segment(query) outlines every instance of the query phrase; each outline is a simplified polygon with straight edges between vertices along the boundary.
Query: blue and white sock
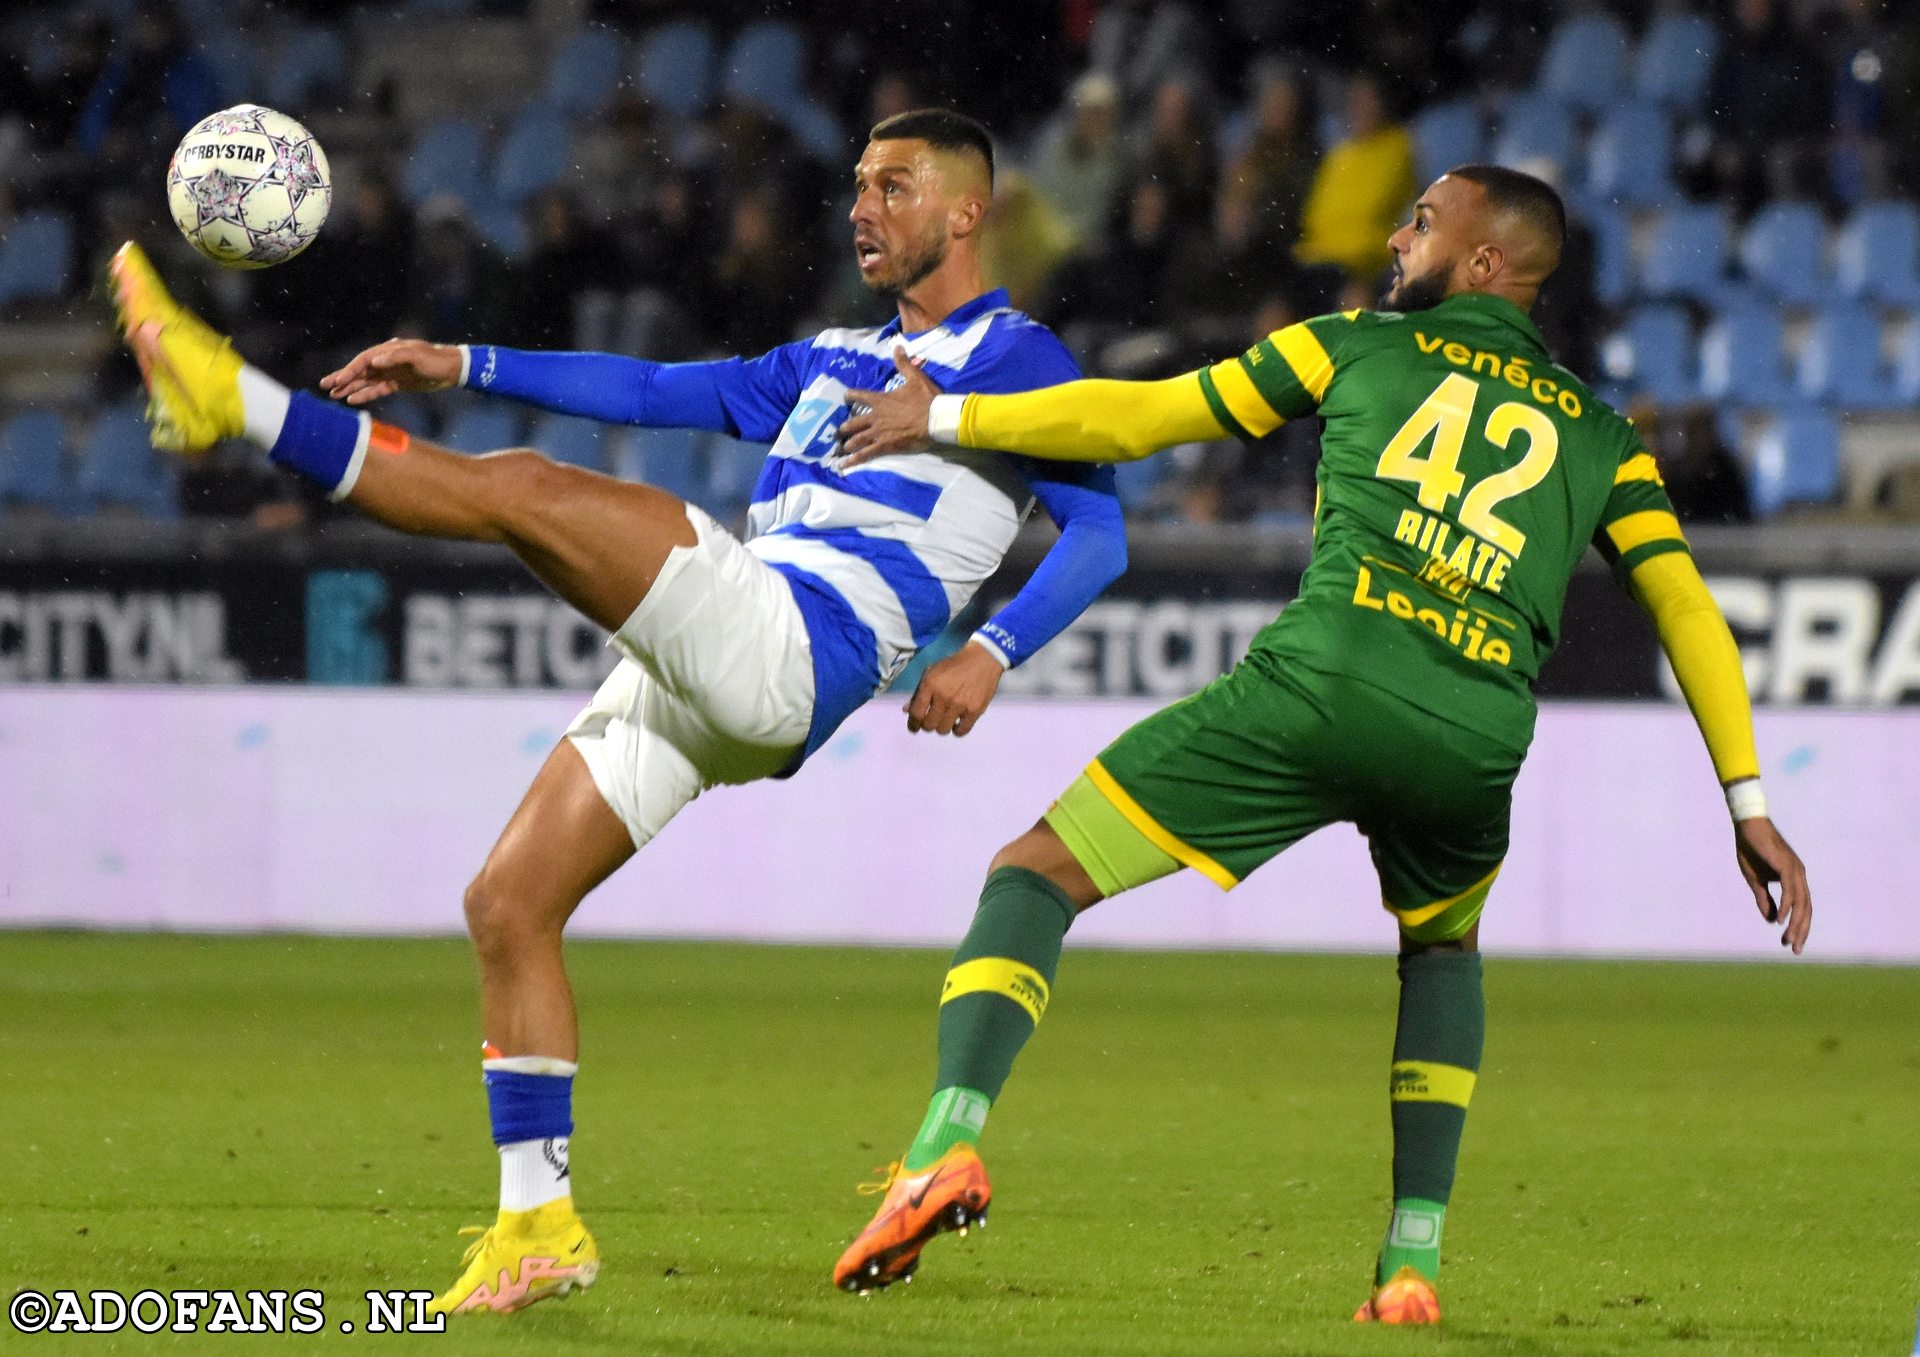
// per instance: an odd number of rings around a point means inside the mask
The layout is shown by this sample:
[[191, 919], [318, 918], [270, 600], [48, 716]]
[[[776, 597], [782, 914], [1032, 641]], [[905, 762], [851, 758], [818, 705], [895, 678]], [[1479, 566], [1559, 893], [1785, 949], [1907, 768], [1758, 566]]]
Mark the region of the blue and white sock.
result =
[[482, 1061], [494, 1137], [501, 1156], [500, 1211], [524, 1212], [571, 1196], [569, 1140], [572, 1131], [571, 1092], [577, 1064], [548, 1056], [491, 1057]]
[[242, 364], [239, 380], [246, 437], [268, 450], [270, 460], [312, 480], [338, 501], [351, 492], [363, 466], [372, 430], [371, 416], [303, 392], [293, 392], [251, 365]]

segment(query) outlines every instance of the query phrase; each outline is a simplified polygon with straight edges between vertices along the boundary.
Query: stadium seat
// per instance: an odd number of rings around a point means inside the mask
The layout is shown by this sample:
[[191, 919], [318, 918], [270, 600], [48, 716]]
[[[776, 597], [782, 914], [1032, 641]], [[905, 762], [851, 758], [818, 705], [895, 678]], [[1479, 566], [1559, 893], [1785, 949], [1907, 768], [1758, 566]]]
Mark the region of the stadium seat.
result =
[[768, 446], [716, 435], [710, 438], [706, 445], [712, 496], [716, 504], [723, 507], [729, 514], [744, 511], [751, 501], [753, 491], [766, 461]]
[[1705, 98], [1720, 39], [1719, 30], [1711, 20], [1697, 13], [1673, 12], [1662, 15], [1654, 21], [1643, 38], [1635, 56], [1632, 77], [1635, 94], [1677, 112], [1696, 112]]
[[1920, 406], [1920, 321], [1909, 321], [1901, 331], [1895, 352], [1892, 385], [1894, 401], [1898, 404], [1911, 407]]
[[1738, 255], [1745, 277], [1767, 295], [1787, 305], [1808, 306], [1827, 300], [1832, 292], [1825, 266], [1825, 226], [1818, 209], [1808, 203], [1774, 202], [1762, 208], [1749, 223], [1739, 242]]
[[525, 252], [528, 244], [528, 230], [520, 206], [496, 198], [488, 197], [469, 205], [469, 219], [474, 230], [488, 243], [510, 260]]
[[1583, 112], [1597, 113], [1617, 99], [1626, 89], [1630, 46], [1625, 25], [1609, 14], [1595, 12], [1568, 18], [1554, 30], [1542, 59], [1539, 89]]
[[1568, 106], [1557, 99], [1538, 93], [1517, 95], [1501, 112], [1499, 130], [1490, 147], [1489, 158], [1493, 163], [1511, 168], [1521, 167], [1531, 160], [1548, 159], [1558, 166], [1564, 180], [1576, 160], [1578, 145], [1574, 118]]
[[262, 87], [261, 50], [254, 37], [233, 24], [228, 16], [223, 15], [220, 22], [190, 29], [192, 50], [200, 57], [212, 79], [220, 106], [260, 99]]
[[1470, 98], [1430, 104], [1411, 120], [1411, 130], [1416, 149], [1417, 171], [1420, 182], [1427, 184], [1452, 167], [1477, 161], [1480, 157], [1484, 139], [1484, 128], [1479, 108]]
[[1920, 212], [1908, 202], [1867, 203], [1856, 210], [1842, 227], [1836, 239], [1835, 270], [1837, 285], [1843, 296], [1861, 300], [1874, 300], [1896, 307], [1920, 307]]
[[87, 506], [78, 491], [66, 453], [67, 423], [57, 411], [33, 409], [20, 411], [0, 427], [0, 506], [27, 506], [63, 515], [83, 514]]
[[613, 461], [616, 474], [627, 480], [649, 484], [705, 508], [713, 499], [705, 446], [706, 436], [697, 430], [634, 428], [618, 440]]
[[565, 117], [552, 109], [537, 105], [525, 108], [508, 128], [495, 161], [492, 177], [493, 196], [505, 204], [518, 205], [558, 180], [568, 168], [570, 135]]
[[1677, 201], [1680, 195], [1672, 180], [1672, 133], [1667, 116], [1656, 104], [1630, 100], [1617, 105], [1604, 115], [1589, 142], [1586, 187], [1591, 198], [1632, 207], [1665, 206]]
[[1756, 516], [1769, 517], [1790, 503], [1827, 503], [1836, 497], [1840, 488], [1839, 432], [1833, 415], [1817, 409], [1797, 409], [1781, 414], [1763, 430], [1755, 442], [1751, 468], [1750, 491]]
[[1695, 370], [1695, 351], [1691, 323], [1684, 309], [1674, 304], [1652, 304], [1636, 308], [1623, 328], [1611, 336], [1602, 344], [1601, 363], [1607, 379], [1661, 402], [1683, 402], [1694, 398], [1700, 389]]
[[1791, 398], [1791, 386], [1786, 366], [1784, 326], [1778, 309], [1760, 302], [1734, 306], [1718, 314], [1708, 326], [1701, 340], [1700, 387], [1708, 399], [1741, 406], [1771, 407]]
[[549, 68], [543, 101], [571, 119], [591, 117], [604, 107], [620, 83], [625, 62], [625, 54], [618, 36], [604, 27], [590, 27], [574, 34], [556, 53]]
[[605, 470], [602, 449], [604, 427], [599, 421], [548, 412], [537, 417], [528, 438], [528, 444], [558, 462], [596, 471]]
[[1124, 510], [1131, 513], [1145, 512], [1150, 508], [1157, 489], [1173, 467], [1173, 458], [1169, 453], [1136, 460], [1117, 463], [1114, 467], [1118, 497]]
[[1893, 403], [1894, 388], [1882, 362], [1881, 329], [1877, 315], [1863, 305], [1848, 303], [1825, 308], [1816, 318], [1800, 350], [1797, 387], [1804, 397], [1847, 407], [1872, 409]]
[[282, 42], [265, 82], [268, 104], [277, 109], [304, 109], [323, 92], [337, 90], [344, 86], [347, 68], [347, 48], [338, 28], [309, 24], [290, 31]]
[[640, 89], [649, 100], [671, 114], [685, 119], [702, 112], [713, 93], [715, 47], [712, 32], [704, 22], [684, 19], [665, 23], [651, 31], [641, 46], [637, 76]]
[[442, 432], [439, 442], [460, 452], [477, 454], [521, 446], [519, 411], [492, 403], [468, 403], [456, 413]]
[[143, 402], [136, 400], [111, 407], [97, 417], [80, 450], [77, 483], [80, 496], [97, 506], [114, 506], [131, 509], [153, 518], [170, 519], [180, 516], [178, 493], [173, 464], [152, 448], [143, 414]]
[[65, 216], [50, 212], [29, 212], [16, 219], [0, 241], [0, 302], [53, 300], [65, 295], [72, 261], [72, 231]]
[[404, 173], [403, 186], [406, 197], [416, 206], [437, 193], [453, 194], [471, 205], [483, 195], [484, 134], [477, 123], [464, 119], [446, 119], [432, 125], [415, 143]]
[[1585, 222], [1594, 235], [1594, 284], [1597, 297], [1607, 307], [1618, 308], [1625, 304], [1633, 287], [1632, 227], [1626, 211], [1609, 204], [1590, 204], [1584, 214]]
[[730, 45], [722, 63], [723, 72], [722, 87], [727, 94], [779, 110], [801, 99], [805, 56], [804, 40], [798, 27], [786, 21], [768, 19], [746, 24]]
[[1710, 304], [1724, 298], [1729, 290], [1724, 279], [1728, 248], [1728, 230], [1724, 211], [1717, 206], [1689, 205], [1668, 209], [1655, 224], [1640, 266], [1640, 292], [1651, 298], [1688, 298]]

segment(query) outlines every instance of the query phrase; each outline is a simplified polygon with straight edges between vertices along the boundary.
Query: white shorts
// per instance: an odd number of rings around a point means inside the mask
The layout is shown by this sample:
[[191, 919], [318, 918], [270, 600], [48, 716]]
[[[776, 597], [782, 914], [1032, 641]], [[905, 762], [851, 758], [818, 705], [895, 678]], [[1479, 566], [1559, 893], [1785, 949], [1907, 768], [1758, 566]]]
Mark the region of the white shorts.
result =
[[683, 807], [711, 786], [751, 782], [784, 771], [805, 745], [815, 696], [810, 639], [786, 578], [748, 551], [739, 540], [698, 507], [686, 506], [698, 543], [673, 549], [645, 599], [609, 641], [625, 656], [565, 733], [583, 757], [598, 789], [641, 848]]

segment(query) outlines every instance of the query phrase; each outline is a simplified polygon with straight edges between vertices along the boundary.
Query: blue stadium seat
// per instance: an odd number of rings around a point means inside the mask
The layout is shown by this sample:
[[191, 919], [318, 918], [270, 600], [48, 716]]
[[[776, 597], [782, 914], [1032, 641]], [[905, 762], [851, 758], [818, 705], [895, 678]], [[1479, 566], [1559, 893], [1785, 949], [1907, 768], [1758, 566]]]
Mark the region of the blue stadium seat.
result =
[[1895, 403], [1911, 407], [1920, 406], [1920, 322], [1910, 321], [1899, 333], [1893, 361], [1892, 388]]
[[1824, 309], [1815, 319], [1799, 353], [1798, 388], [1805, 398], [1856, 408], [1879, 408], [1895, 402], [1893, 385], [1883, 366], [1880, 322], [1876, 314], [1860, 304], [1840, 304]]
[[712, 96], [714, 85], [715, 45], [711, 30], [703, 21], [683, 19], [665, 23], [652, 30], [642, 43], [637, 74], [640, 91], [652, 102], [677, 117], [688, 118], [702, 111]]
[[179, 516], [178, 488], [173, 464], [152, 448], [140, 400], [110, 407], [99, 415], [81, 446], [77, 482], [80, 495], [96, 506], [115, 506], [134, 510], [152, 518], [171, 519]]
[[0, 303], [22, 300], [50, 300], [65, 296], [72, 259], [72, 231], [65, 216], [50, 212], [29, 212], [16, 219], [0, 242]]
[[619, 36], [603, 27], [590, 27], [574, 34], [556, 53], [549, 68], [543, 101], [571, 118], [589, 117], [601, 110], [611, 98], [621, 79], [626, 58]]
[[1817, 208], [1804, 202], [1773, 202], [1760, 209], [1741, 236], [1737, 252], [1745, 277], [1765, 294], [1787, 305], [1808, 306], [1827, 300], [1833, 293], [1825, 269], [1825, 226]]
[[733, 40], [722, 62], [723, 74], [722, 88], [727, 94], [775, 109], [783, 108], [801, 98], [805, 56], [804, 40], [799, 27], [787, 21], [768, 19], [747, 24]]
[[1713, 206], [1689, 205], [1668, 209], [1655, 224], [1641, 263], [1640, 292], [1651, 298], [1688, 298], [1709, 303], [1723, 298], [1729, 291], [1724, 278], [1728, 252], [1728, 229], [1724, 210]]
[[697, 430], [640, 428], [629, 430], [619, 442], [614, 460], [615, 473], [623, 479], [649, 484], [705, 508], [712, 502], [711, 481], [705, 447], [706, 435]]
[[1772, 407], [1792, 398], [1791, 384], [1786, 366], [1784, 327], [1778, 308], [1762, 303], [1749, 303], [1728, 308], [1712, 320], [1701, 339], [1700, 390], [1708, 399], [1741, 406]]
[[1678, 112], [1695, 112], [1704, 101], [1720, 39], [1719, 30], [1711, 20], [1697, 13], [1666, 13], [1652, 22], [1636, 53], [1633, 70], [1633, 84], [1636, 95]]
[[1119, 463], [1114, 466], [1117, 494], [1123, 509], [1129, 512], [1143, 512], [1149, 507], [1157, 488], [1173, 468], [1174, 462], [1171, 454], [1162, 454], [1141, 459]]
[[452, 449], [469, 454], [477, 454], [521, 446], [519, 411], [494, 403], [468, 403], [458, 410], [442, 433], [439, 442]]
[[706, 450], [709, 463], [711, 492], [715, 502], [731, 512], [743, 511], [752, 500], [752, 493], [766, 462], [768, 445], [741, 441], [717, 434], [707, 441]]
[[1790, 503], [1825, 503], [1837, 497], [1840, 486], [1839, 434], [1835, 418], [1823, 410], [1802, 408], [1781, 413], [1756, 439], [1752, 458], [1750, 488], [1756, 516], [1769, 517]]
[[1908, 202], [1883, 202], [1861, 205], [1837, 233], [1835, 267], [1837, 285], [1844, 296], [1863, 300], [1872, 299], [1897, 307], [1920, 307], [1920, 211]]
[[546, 411], [537, 417], [528, 438], [528, 444], [558, 462], [596, 471], [605, 471], [602, 446], [605, 426], [598, 421]]
[[1623, 328], [1603, 342], [1600, 361], [1607, 378], [1661, 402], [1685, 402], [1698, 394], [1692, 326], [1685, 309], [1673, 304], [1653, 304], [1636, 308]]
[[224, 14], [218, 23], [190, 29], [192, 49], [204, 62], [213, 82], [220, 106], [259, 101], [262, 89], [261, 52], [256, 40]]
[[1564, 181], [1576, 158], [1578, 145], [1574, 116], [1568, 106], [1555, 98], [1537, 93], [1526, 93], [1511, 99], [1500, 115], [1500, 128], [1490, 147], [1489, 157], [1495, 164], [1518, 168], [1528, 161], [1544, 158], [1559, 166]]
[[1632, 228], [1628, 215], [1622, 210], [1607, 204], [1590, 204], [1583, 215], [1594, 236], [1594, 283], [1597, 297], [1605, 306], [1617, 308], [1624, 304], [1631, 293], [1633, 282]]
[[347, 48], [339, 29], [330, 26], [306, 25], [290, 31], [282, 42], [265, 82], [268, 103], [275, 108], [301, 110], [323, 91], [336, 90], [344, 86], [347, 67]]
[[520, 112], [504, 136], [493, 170], [492, 189], [499, 200], [508, 204], [522, 204], [536, 192], [556, 182], [568, 168], [570, 135], [565, 117], [553, 110], [536, 104]]
[[481, 127], [474, 121], [455, 118], [436, 122], [416, 141], [404, 172], [403, 185], [406, 198], [417, 206], [436, 193], [449, 193], [471, 204], [483, 195], [485, 140]]
[[488, 197], [469, 205], [468, 217], [473, 228], [484, 240], [510, 260], [525, 252], [528, 244], [528, 230], [520, 206], [496, 198]]
[[1672, 180], [1672, 132], [1667, 116], [1657, 105], [1640, 101], [1621, 102], [1602, 117], [1588, 146], [1587, 192], [1595, 198], [1632, 207], [1666, 206], [1679, 200], [1679, 193]]
[[78, 515], [87, 507], [77, 488], [66, 453], [67, 423], [57, 411], [33, 409], [20, 411], [0, 427], [0, 506], [23, 505], [63, 515]]
[[1416, 149], [1417, 171], [1421, 183], [1429, 183], [1452, 167], [1480, 160], [1484, 138], [1484, 127], [1479, 109], [1472, 99], [1459, 99], [1426, 106], [1411, 121], [1411, 130]]
[[1542, 59], [1539, 89], [1586, 113], [1597, 113], [1618, 98], [1626, 89], [1630, 45], [1624, 24], [1609, 14], [1596, 12], [1568, 18], [1554, 30]]

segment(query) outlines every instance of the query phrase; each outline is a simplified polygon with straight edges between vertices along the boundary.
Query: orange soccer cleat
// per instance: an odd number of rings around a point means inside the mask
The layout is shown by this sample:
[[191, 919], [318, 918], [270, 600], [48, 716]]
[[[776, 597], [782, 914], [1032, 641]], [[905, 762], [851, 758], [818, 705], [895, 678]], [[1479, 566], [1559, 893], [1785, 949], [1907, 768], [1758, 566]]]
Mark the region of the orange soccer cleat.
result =
[[1393, 1325], [1437, 1325], [1440, 1321], [1440, 1309], [1436, 1289], [1432, 1283], [1410, 1266], [1403, 1267], [1388, 1281], [1375, 1288], [1371, 1296], [1354, 1315], [1355, 1322], [1376, 1322]]
[[832, 1279], [838, 1288], [862, 1294], [911, 1279], [924, 1245], [940, 1232], [952, 1230], [963, 1236], [975, 1225], [984, 1227], [992, 1189], [984, 1166], [972, 1145], [956, 1145], [930, 1165], [909, 1175], [898, 1161], [888, 1168], [883, 1183], [862, 1185], [861, 1191], [886, 1193], [877, 1214], [837, 1262]]

